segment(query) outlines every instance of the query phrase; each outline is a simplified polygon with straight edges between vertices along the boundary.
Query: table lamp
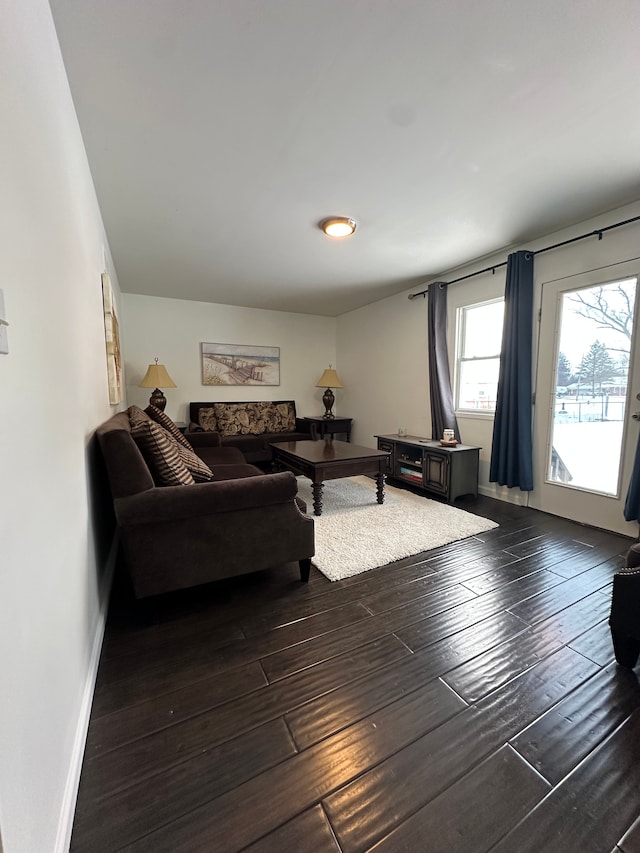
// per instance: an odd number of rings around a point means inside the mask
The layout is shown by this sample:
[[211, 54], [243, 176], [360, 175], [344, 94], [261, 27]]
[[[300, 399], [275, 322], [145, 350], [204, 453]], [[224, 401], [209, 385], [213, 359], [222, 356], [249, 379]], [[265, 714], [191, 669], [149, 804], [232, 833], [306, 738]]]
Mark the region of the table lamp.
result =
[[335, 401], [335, 397], [331, 389], [344, 387], [340, 381], [335, 370], [332, 369], [330, 364], [329, 369], [325, 369], [322, 375], [316, 384], [316, 387], [326, 388], [322, 398], [325, 408], [324, 419], [332, 419], [336, 416], [331, 411]]
[[163, 388], [173, 388], [177, 387], [169, 375], [164, 365], [158, 363], [157, 357], [155, 363], [148, 366], [146, 373], [139, 385], [139, 387], [154, 389], [149, 400], [150, 404], [162, 411], [164, 411], [166, 404], [166, 398], [160, 389]]

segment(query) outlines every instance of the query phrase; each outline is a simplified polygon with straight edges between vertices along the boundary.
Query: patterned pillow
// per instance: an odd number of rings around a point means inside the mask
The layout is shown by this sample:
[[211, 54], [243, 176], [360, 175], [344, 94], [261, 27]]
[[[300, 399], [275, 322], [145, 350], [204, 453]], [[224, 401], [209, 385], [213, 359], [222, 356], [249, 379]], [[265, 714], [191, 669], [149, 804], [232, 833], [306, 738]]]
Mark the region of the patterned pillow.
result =
[[131, 432], [147, 463], [156, 484], [160, 486], [187, 485], [194, 484], [194, 478], [180, 457], [178, 444], [166, 430], [145, 415], [146, 420], [135, 420], [131, 425]]
[[214, 477], [213, 472], [193, 450], [190, 446], [186, 449], [182, 444], [178, 444], [178, 449], [179, 457], [193, 477], [196, 482], [206, 482], [211, 481]]
[[199, 409], [198, 414], [198, 422], [201, 428], [205, 431], [218, 431], [218, 425], [214, 408], [212, 407], [204, 407]]
[[262, 401], [251, 404], [252, 410], [253, 423], [256, 428], [251, 431], [255, 434], [261, 434], [269, 432], [273, 432], [272, 425], [272, 420], [273, 404], [270, 402]]
[[295, 406], [293, 402], [287, 402], [274, 405], [280, 425], [280, 429], [276, 431], [295, 431], [296, 425], [296, 417]]
[[295, 419], [295, 407], [292, 401], [283, 403], [268, 403], [269, 408], [267, 416], [266, 414], [268, 425], [268, 431], [274, 433], [281, 432], [294, 431], [296, 426]]
[[214, 406], [215, 414], [218, 424], [218, 431], [224, 435], [245, 435], [254, 433], [254, 429], [257, 425], [254, 418], [253, 404], [232, 404], [216, 403]]
[[154, 405], [149, 405], [144, 411], [154, 421], [167, 430], [178, 443], [188, 450], [192, 450], [192, 447], [176, 425], [164, 412], [158, 409]]
[[247, 427], [250, 434], [259, 435], [269, 432], [269, 425], [268, 414], [271, 403], [256, 402], [245, 404], [249, 422]]

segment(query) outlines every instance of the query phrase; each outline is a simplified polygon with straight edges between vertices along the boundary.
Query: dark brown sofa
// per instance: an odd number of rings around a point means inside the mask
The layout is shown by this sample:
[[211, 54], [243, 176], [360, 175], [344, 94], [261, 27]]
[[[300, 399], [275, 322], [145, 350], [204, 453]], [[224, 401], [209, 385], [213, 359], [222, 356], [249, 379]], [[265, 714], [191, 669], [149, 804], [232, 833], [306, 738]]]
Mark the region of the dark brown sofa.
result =
[[213, 435], [202, 435], [196, 453], [212, 469], [214, 480], [190, 485], [159, 486], [155, 484], [151, 471], [132, 435], [127, 411], [115, 415], [97, 429], [97, 436], [105, 461], [126, 560], [136, 597], [140, 598], [296, 561], [300, 564], [301, 580], [308, 581], [311, 557], [314, 553], [314, 521], [304, 514], [305, 504], [296, 499], [297, 481], [290, 472], [267, 474], [247, 463], [240, 451], [231, 447], [221, 447]]
[[[222, 447], [236, 447], [241, 450], [249, 463], [269, 467], [273, 457], [270, 442], [308, 440], [312, 439], [310, 423], [296, 416], [295, 401], [208, 402], [190, 402], [189, 407], [190, 423], [185, 433], [191, 442], [193, 435], [203, 432], [214, 432], [220, 435]], [[259, 432], [252, 432], [253, 424], [259, 428]], [[208, 417], [203, 417], [202, 409], [209, 413]]]

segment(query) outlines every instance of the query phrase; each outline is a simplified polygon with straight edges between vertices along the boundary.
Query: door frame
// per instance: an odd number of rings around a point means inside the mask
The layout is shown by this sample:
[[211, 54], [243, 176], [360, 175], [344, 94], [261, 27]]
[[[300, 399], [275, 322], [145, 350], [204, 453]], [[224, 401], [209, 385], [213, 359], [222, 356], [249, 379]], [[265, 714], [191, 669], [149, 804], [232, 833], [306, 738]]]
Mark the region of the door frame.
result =
[[[638, 423], [630, 420], [636, 391], [640, 391], [640, 348], [637, 344], [637, 334], [640, 306], [640, 259], [609, 264], [586, 272], [581, 272], [542, 282], [539, 291], [537, 342], [537, 352], [535, 362], [535, 400], [532, 430], [534, 479], [535, 488], [529, 495], [529, 507], [636, 538], [638, 534], [638, 523], [624, 521], [623, 510], [638, 439]], [[563, 293], [633, 277], [637, 278], [633, 331], [629, 361], [629, 368], [618, 489], [617, 496], [606, 495], [568, 484], [548, 481], [547, 468], [552, 437], [551, 427], [556, 398], [555, 380], [557, 369], [560, 312], [559, 305]]]

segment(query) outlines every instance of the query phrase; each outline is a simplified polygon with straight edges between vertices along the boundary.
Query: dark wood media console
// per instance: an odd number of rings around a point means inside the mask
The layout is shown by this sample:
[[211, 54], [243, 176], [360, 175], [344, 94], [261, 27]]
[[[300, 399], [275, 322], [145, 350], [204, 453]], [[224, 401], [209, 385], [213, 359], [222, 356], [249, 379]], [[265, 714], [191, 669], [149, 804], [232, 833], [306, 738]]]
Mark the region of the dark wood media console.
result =
[[477, 495], [479, 456], [480, 447], [459, 444], [454, 447], [442, 446], [439, 441], [426, 439], [415, 436], [377, 435], [378, 449], [390, 452], [388, 476], [409, 484], [423, 491], [444, 497], [450, 503], [464, 495]]

